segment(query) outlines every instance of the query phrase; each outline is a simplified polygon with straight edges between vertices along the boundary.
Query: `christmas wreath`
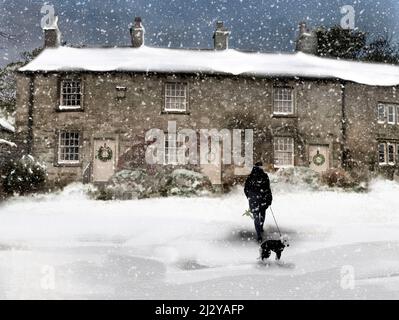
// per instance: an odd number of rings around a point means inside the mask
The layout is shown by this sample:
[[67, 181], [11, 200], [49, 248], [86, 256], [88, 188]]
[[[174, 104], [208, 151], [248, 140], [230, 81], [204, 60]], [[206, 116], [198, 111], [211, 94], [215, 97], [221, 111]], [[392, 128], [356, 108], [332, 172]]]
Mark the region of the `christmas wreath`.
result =
[[326, 161], [325, 156], [321, 154], [318, 152], [313, 158], [313, 163], [318, 166], [322, 166], [325, 162]]
[[104, 146], [102, 146], [98, 149], [97, 154], [97, 158], [101, 161], [106, 162], [112, 159], [113, 153], [111, 148], [104, 144]]

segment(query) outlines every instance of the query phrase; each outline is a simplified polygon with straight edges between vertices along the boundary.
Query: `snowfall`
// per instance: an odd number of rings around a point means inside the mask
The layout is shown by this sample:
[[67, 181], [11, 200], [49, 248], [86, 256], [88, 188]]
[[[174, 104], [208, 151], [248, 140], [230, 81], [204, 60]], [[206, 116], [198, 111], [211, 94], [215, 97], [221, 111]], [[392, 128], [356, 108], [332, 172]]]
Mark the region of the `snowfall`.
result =
[[[273, 185], [274, 197], [273, 210], [282, 232], [290, 238], [290, 246], [284, 251], [280, 263], [273, 260], [262, 262], [258, 260], [258, 246], [254, 238], [254, 230], [251, 218], [242, 215], [248, 206], [241, 187], [222, 197], [189, 198], [170, 198], [106, 202], [89, 200], [82, 185], [71, 185], [62, 192], [40, 196], [16, 198], [0, 204], [0, 298], [5, 299], [353, 299], [399, 299], [399, 183], [381, 180], [374, 180], [368, 193], [336, 191], [313, 191], [303, 186]], [[270, 238], [279, 238], [269, 209], [266, 218], [266, 235]]]

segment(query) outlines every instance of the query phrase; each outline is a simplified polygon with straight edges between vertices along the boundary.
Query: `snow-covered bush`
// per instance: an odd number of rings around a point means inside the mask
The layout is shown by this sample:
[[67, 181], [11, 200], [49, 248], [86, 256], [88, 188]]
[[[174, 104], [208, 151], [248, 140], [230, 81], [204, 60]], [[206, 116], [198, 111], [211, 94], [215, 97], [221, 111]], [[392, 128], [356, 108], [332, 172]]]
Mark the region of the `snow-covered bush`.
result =
[[345, 171], [344, 169], [330, 169], [321, 174], [314, 171], [307, 167], [291, 167], [287, 168], [282, 168], [270, 175], [272, 189], [277, 191], [300, 190], [308, 189], [311, 190], [327, 190], [331, 188], [340, 188], [352, 191], [359, 192], [367, 191], [368, 183], [368, 177], [366, 173], [358, 170]]
[[199, 195], [208, 194], [213, 190], [212, 185], [208, 178], [201, 173], [189, 170], [183, 169], [175, 169], [171, 174], [166, 176], [164, 190], [167, 196], [174, 195], [184, 196]]
[[322, 174], [322, 179], [323, 183], [324, 183], [330, 187], [336, 187], [334, 186], [346, 188], [354, 186], [354, 182], [350, 174], [342, 169], [337, 169], [333, 168], [335, 169], [330, 169]]
[[107, 200], [118, 199], [122, 200], [174, 196], [197, 196], [209, 194], [214, 191], [209, 179], [201, 173], [186, 169], [160, 170], [150, 175], [146, 170], [142, 169], [129, 170], [125, 169], [116, 173], [107, 184], [99, 188], [92, 196], [97, 199], [102, 200]]
[[23, 156], [18, 160], [12, 160], [7, 163], [2, 171], [2, 183], [4, 191], [8, 194], [25, 194], [40, 191], [44, 189], [47, 175], [45, 166], [33, 158], [33, 157], [29, 155], [27, 156]]
[[288, 185], [292, 186], [305, 187], [316, 190], [320, 188], [321, 183], [320, 179], [320, 175], [316, 172], [312, 170], [307, 167], [289, 167], [280, 169], [275, 173], [270, 175], [271, 183], [274, 185], [284, 187]]

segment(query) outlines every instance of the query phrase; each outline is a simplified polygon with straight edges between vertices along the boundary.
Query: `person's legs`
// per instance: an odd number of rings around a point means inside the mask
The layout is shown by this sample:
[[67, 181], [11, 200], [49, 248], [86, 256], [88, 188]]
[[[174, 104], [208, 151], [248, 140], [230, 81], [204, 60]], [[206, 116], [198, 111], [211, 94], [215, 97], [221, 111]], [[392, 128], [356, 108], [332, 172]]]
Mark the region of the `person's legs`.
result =
[[259, 211], [256, 213], [258, 214], [254, 214], [254, 222], [255, 228], [257, 235], [257, 239], [260, 243], [261, 242], [263, 238], [262, 237], [262, 232], [261, 219]]
[[265, 218], [267, 207], [266, 205], [261, 205], [260, 208], [260, 226], [263, 233], [264, 230], [264, 226]]
[[251, 198], [253, 199], [249, 199], [250, 210], [251, 210], [254, 220], [255, 229], [257, 234], [257, 240], [260, 241], [262, 240], [262, 229], [261, 222], [260, 203], [256, 200], [258, 199]]

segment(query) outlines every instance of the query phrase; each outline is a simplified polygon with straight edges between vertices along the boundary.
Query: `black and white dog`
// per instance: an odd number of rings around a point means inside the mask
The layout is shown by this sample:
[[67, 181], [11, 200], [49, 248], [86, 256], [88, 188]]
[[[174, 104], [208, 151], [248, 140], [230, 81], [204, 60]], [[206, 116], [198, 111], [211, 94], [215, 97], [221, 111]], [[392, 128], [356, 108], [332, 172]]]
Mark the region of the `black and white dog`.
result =
[[282, 236], [279, 240], [266, 240], [261, 243], [259, 251], [260, 251], [260, 255], [259, 259], [264, 260], [269, 258], [271, 254], [272, 250], [276, 255], [276, 260], [280, 260], [281, 256], [281, 254], [283, 251], [285, 247], [289, 247], [288, 239], [286, 236]]

